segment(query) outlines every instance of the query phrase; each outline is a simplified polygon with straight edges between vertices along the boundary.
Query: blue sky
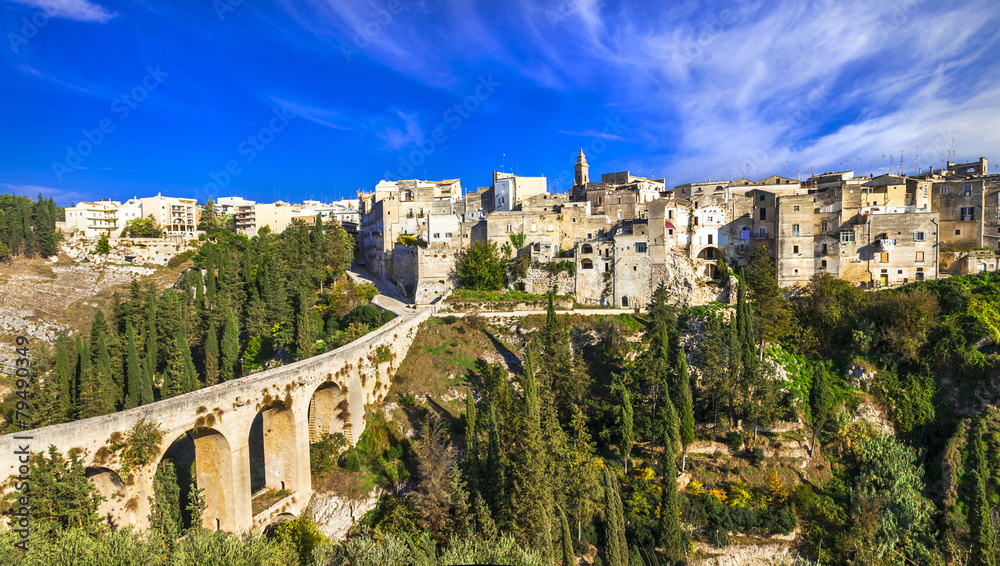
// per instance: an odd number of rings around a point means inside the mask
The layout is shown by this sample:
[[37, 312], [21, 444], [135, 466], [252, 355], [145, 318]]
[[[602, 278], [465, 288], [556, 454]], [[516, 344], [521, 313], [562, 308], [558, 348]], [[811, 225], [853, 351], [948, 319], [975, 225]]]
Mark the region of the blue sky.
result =
[[698, 180], [856, 169], [868, 173], [902, 165], [905, 171], [941, 165], [951, 151], [959, 161], [986, 156], [992, 173], [1000, 162], [1000, 17], [994, 1], [866, 0], [667, 2], [576, 0], [529, 2], [274, 0], [0, 0], [0, 191], [53, 196], [58, 203], [156, 194], [206, 198], [237, 194], [262, 201], [345, 198], [386, 178], [461, 178], [465, 188], [489, 185], [493, 169], [550, 177], [550, 190], [568, 190], [576, 154], [584, 146], [593, 175], [621, 170], [665, 179], [671, 185]]

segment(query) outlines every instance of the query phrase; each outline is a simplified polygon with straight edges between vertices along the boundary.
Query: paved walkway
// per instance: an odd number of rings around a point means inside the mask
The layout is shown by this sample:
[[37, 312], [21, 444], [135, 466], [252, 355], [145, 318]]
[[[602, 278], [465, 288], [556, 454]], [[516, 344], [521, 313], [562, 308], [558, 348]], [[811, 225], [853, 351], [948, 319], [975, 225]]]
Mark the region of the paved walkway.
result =
[[375, 276], [363, 266], [354, 263], [346, 274], [356, 283], [365, 282], [374, 284], [379, 291], [380, 294], [373, 299], [376, 304], [400, 316], [408, 314], [412, 314], [417, 311], [410, 307], [411, 302], [402, 297], [396, 289], [384, 281]]
[[[597, 315], [610, 315], [633, 314], [636, 312], [632, 309], [596, 309], [590, 309], [556, 310], [556, 315], [569, 315], [567, 314], [588, 316]], [[538, 314], [543, 315], [547, 314], [547, 310], [519, 310], [517, 311], [478, 311], [479, 315], [486, 317], [528, 316]], [[459, 312], [438, 312], [433, 315], [439, 317], [448, 316], [463, 317], [469, 313]]]

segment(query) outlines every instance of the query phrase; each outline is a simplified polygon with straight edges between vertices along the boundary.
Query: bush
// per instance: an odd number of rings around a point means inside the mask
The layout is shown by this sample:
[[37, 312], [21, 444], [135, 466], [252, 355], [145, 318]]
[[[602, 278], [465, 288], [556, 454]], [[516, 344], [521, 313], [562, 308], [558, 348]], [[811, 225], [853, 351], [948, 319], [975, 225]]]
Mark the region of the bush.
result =
[[356, 307], [343, 317], [342, 322], [348, 325], [352, 323], [358, 323], [363, 324], [370, 328], [379, 327], [382, 323], [382, 311], [373, 305], [367, 304]]
[[332, 472], [336, 466], [341, 452], [347, 445], [346, 437], [341, 433], [333, 434], [325, 433], [319, 442], [310, 445], [310, 462], [313, 475], [320, 475]]
[[484, 291], [497, 290], [503, 287], [505, 282], [506, 262], [502, 258], [495, 242], [488, 241], [474, 243], [460, 252], [456, 269], [461, 286], [470, 289]]
[[459, 319], [457, 316], [453, 315], [447, 315], [440, 320], [446, 324], [451, 325], [456, 323]]
[[168, 261], [167, 266], [169, 268], [176, 268], [190, 260], [197, 250], [188, 250], [174, 256]]

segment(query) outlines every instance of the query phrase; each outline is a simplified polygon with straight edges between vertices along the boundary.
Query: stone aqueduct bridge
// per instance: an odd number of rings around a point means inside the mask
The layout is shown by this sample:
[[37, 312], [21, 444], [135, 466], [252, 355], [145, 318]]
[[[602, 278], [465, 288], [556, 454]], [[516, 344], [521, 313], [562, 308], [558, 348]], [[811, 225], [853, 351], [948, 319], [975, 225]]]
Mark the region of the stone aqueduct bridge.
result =
[[[312, 495], [309, 443], [325, 433], [342, 432], [353, 445], [365, 428], [366, 409], [383, 401], [395, 371], [404, 358], [421, 322], [431, 315], [430, 309], [402, 315], [361, 339], [330, 352], [309, 359], [141, 407], [103, 416], [0, 436], [0, 479], [16, 475], [19, 464], [15, 451], [29, 443], [31, 452], [46, 451], [51, 444], [65, 455], [72, 449], [81, 455], [89, 477], [106, 500], [98, 512], [116, 526], [147, 527], [155, 472], [169, 445], [190, 432], [194, 443], [197, 482], [206, 503], [202, 524], [207, 528], [236, 532], [261, 529], [279, 515], [301, 513]], [[159, 423], [166, 434], [152, 463], [132, 473], [131, 480], [121, 481], [118, 455], [109, 453], [108, 443], [114, 432], [124, 435], [142, 417]], [[256, 515], [252, 509], [250, 428], [259, 414], [262, 418], [265, 486], [291, 493]], [[14, 438], [30, 436], [29, 440]]]

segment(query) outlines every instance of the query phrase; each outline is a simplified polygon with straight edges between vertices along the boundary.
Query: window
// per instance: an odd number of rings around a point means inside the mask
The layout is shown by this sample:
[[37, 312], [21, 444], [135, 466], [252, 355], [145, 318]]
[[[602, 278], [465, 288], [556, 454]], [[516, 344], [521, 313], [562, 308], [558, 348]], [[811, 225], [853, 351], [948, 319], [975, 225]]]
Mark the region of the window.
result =
[[961, 207], [961, 221], [974, 221], [974, 207]]
[[799, 270], [800, 269], [796, 268], [793, 271], [794, 276], [799, 274]]
[[765, 200], [765, 195], [760, 195], [759, 197], [759, 201], [762, 202], [766, 201]]
[[593, 253], [593, 249], [591, 245], [589, 244], [584, 244], [581, 248], [581, 253], [588, 254], [589, 254]]
[[446, 239], [447, 238], [452, 238], [452, 233], [449, 232], [445, 234]]
[[972, 185], [968, 183], [966, 183], [963, 188], [964, 190], [964, 196], [968, 197], [972, 196]]
[[853, 230], [841, 230], [840, 235], [841, 243], [851, 243], [855, 241], [855, 235]]
[[889, 253], [883, 251], [880, 255], [880, 260], [883, 264], [889, 262]]
[[960, 236], [961, 235], [961, 231], [962, 230], [958, 229], [954, 231], [956, 236]]
[[593, 269], [593, 261], [589, 259], [586, 259], [582, 260], [581, 265], [582, 269]]
[[433, 236], [434, 239], [440, 238], [440, 234], [438, 233], [434, 233]]
[[[668, 210], [668, 219], [673, 219], [674, 210]], [[1000, 196], [999, 194], [998, 196]]]
[[795, 223], [792, 227], [792, 235], [798, 237], [796, 236], [800, 236], [800, 225], [796, 224]]
[[766, 208], [760, 208], [759, 211], [759, 218], [762, 222], [766, 220]]
[[637, 271], [637, 266], [633, 266], [633, 271]]
[[897, 269], [897, 275], [901, 275], [903, 274], [903, 270], [899, 269], [898, 271]]
[[827, 255], [827, 244], [822, 244], [821, 249], [821, 255]]
[[940, 194], [948, 194], [948, 189], [947, 185], [942, 185], [940, 188]]
[[673, 236], [674, 234], [674, 229], [670, 228], [671, 229], [667, 229], [667, 232], [668, 236]]
[[820, 269], [822, 270], [826, 270], [827, 268], [827, 260], [822, 260], [821, 263]]
[[766, 239], [767, 237], [767, 232], [765, 227], [759, 227], [758, 234], [758, 239]]
[[915, 232], [914, 231], [913, 236], [914, 241], [926, 241], [926, 233], [924, 232]]
[[793, 207], [793, 211], [799, 211], [800, 209], [801, 208], [797, 205], [794, 205]]
[[708, 234], [710, 235], [707, 235], [707, 244], [710, 245], [714, 245], [714, 237], [712, 234]]
[[644, 242], [636, 242], [635, 245], [635, 252], [640, 253], [646, 253], [646, 243]]
[[537, 225], [532, 223], [530, 231], [533, 232], [537, 232]]
[[798, 245], [794, 245], [793, 248], [793, 254], [799, 254], [799, 247]]
[[824, 220], [824, 221], [821, 222], [821, 231], [823, 232], [827, 232], [828, 230], [828, 222]]

